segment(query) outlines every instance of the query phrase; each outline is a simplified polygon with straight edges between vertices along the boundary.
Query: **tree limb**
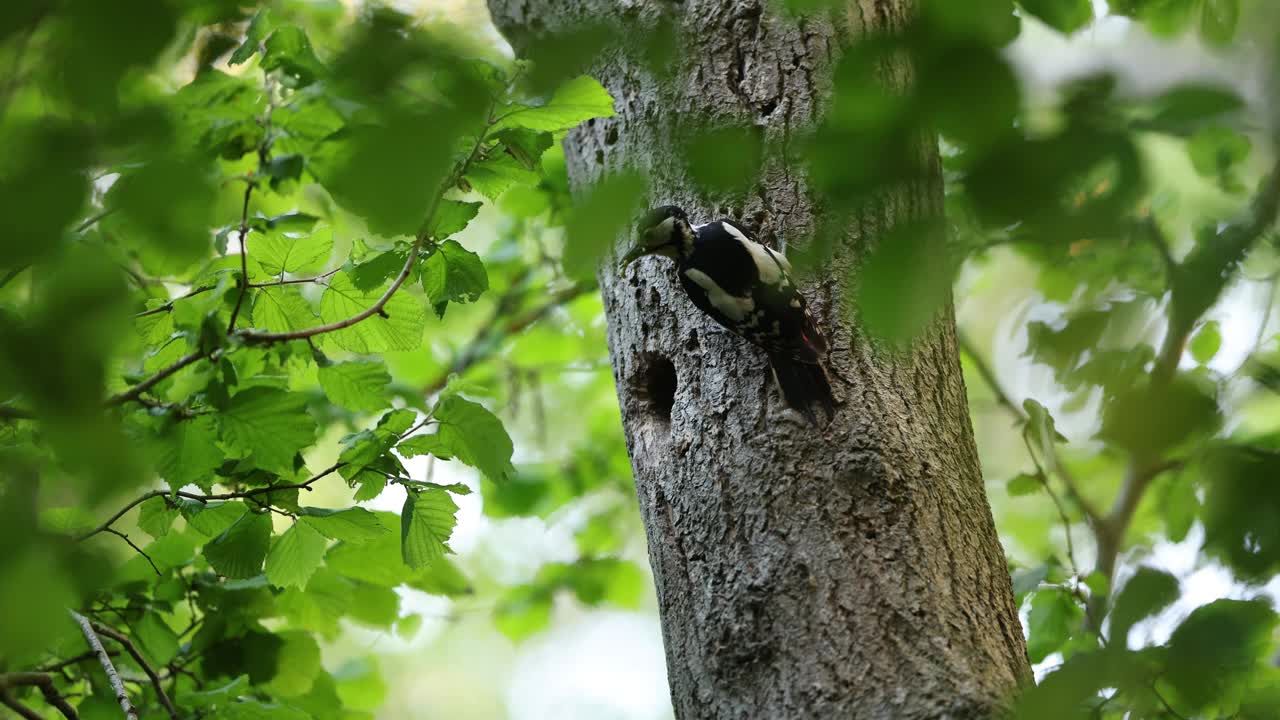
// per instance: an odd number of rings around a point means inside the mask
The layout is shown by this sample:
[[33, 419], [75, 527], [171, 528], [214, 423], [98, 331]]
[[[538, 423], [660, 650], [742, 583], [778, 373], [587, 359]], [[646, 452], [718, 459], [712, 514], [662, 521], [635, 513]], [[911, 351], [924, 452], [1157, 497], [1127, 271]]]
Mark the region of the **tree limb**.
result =
[[74, 611], [68, 610], [70, 614], [80, 627], [88, 643], [95, 653], [103, 669], [106, 674], [120, 706], [127, 720], [140, 720], [137, 712], [132, 705], [122, 680], [89, 619]]
[[130, 638], [114, 629], [96, 622], [88, 621], [93, 630], [112, 639], [122, 646], [147, 675], [155, 691], [160, 702], [172, 720], [181, 720], [180, 714], [163, 689], [160, 677], [133, 643]]
[[[0, 674], [0, 695], [4, 700], [4, 704], [25, 718], [32, 716], [25, 715], [23, 711], [32, 712], [23, 706], [8, 693], [9, 688], [21, 686], [35, 686], [40, 690], [45, 700], [69, 720], [78, 720], [78, 713], [56, 689], [51, 674], [40, 672], [17, 672]], [[37, 720], [41, 715], [32, 713]]]

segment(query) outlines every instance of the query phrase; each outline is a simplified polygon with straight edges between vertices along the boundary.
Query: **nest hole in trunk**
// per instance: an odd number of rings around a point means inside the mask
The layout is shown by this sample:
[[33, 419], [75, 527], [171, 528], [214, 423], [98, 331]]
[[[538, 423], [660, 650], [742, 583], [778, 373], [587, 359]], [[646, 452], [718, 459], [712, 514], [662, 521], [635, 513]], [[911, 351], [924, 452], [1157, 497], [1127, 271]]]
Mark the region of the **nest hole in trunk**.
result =
[[660, 354], [649, 352], [643, 355], [639, 368], [631, 380], [631, 389], [640, 401], [647, 417], [665, 424], [670, 423], [678, 382], [676, 370], [670, 359]]

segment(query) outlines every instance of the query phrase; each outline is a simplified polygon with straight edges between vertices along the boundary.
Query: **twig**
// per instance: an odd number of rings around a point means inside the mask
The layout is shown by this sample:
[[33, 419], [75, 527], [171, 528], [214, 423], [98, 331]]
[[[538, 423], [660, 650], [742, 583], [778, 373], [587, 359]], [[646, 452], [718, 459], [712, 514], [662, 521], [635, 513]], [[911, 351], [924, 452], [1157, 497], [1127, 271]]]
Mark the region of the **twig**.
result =
[[[1100, 514], [1084, 497], [1074, 476], [1061, 460], [1057, 451], [1055, 438], [1049, 433], [1047, 427], [1041, 427], [1040, 444], [1045, 450], [1049, 470], [1060, 478], [1068, 494], [1090, 524], [1095, 525], [1099, 520]], [[991, 367], [980, 354], [966, 333], [960, 332], [957, 337], [961, 351], [969, 357], [972, 364], [996, 398], [999, 404], [1010, 412], [1019, 423], [1028, 423], [1029, 419], [1024, 410], [1016, 404], [1004, 390]]]
[[210, 285], [198, 287], [176, 298], [171, 299], [161, 306], [137, 313], [133, 316], [136, 318], [172, 311], [174, 305], [177, 301], [189, 298], [215, 289], [216, 286]]
[[204, 351], [198, 350], [183, 357], [127, 390], [112, 396], [106, 400], [105, 404], [109, 406], [120, 405], [134, 400], [140, 395], [159, 383], [186, 367], [208, 356]]
[[[235, 334], [246, 343], [265, 344], [304, 339], [350, 327], [370, 317], [383, 314], [385, 306], [405, 282], [412, 270], [428, 235], [425, 229], [416, 236], [404, 265], [390, 286], [372, 306], [348, 318], [330, 323], [294, 331], [272, 333], [248, 331], [240, 331]], [[478, 155], [488, 136], [490, 125], [481, 132], [467, 157], [457, 166], [432, 197], [423, 224], [423, 228], [429, 228], [435, 216], [444, 192], [458, 182]], [[490, 113], [496, 101], [496, 97], [491, 103]]]
[[84, 232], [103, 219], [115, 212], [115, 208], [107, 208], [86, 219], [75, 228], [75, 232], [79, 234]]
[[[0, 693], [4, 698], [4, 704], [20, 714], [29, 709], [19, 703], [7, 693], [9, 688], [20, 686], [35, 686], [40, 690], [45, 700], [69, 720], [78, 720], [78, 713], [58, 691], [54, 684], [52, 676], [46, 673], [35, 672], [0, 673]], [[33, 717], [40, 718], [36, 713]]]
[[[76, 656], [37, 668], [33, 672], [44, 673], [51, 673], [60, 671], [66, 667], [96, 658], [96, 653], [90, 651]], [[110, 656], [116, 653], [109, 653]]]
[[1053, 503], [1058, 513], [1063, 526], [1066, 542], [1068, 559], [1074, 576], [1081, 577], [1075, 557], [1070, 520], [1059, 498], [1048, 482], [1047, 476], [1038, 459], [1033, 449], [1028, 430], [1024, 430], [1023, 435], [1024, 444], [1037, 470], [1037, 475], [1043, 487]]
[[105, 531], [115, 535], [122, 539], [139, 554], [147, 560], [157, 575], [163, 574], [150, 556], [130, 539], [128, 535], [112, 528], [106, 528]]
[[972, 364], [995, 397], [998, 403], [1012, 414], [1019, 421], [1024, 423], [1030, 420], [1023, 409], [1013, 402], [996, 377], [994, 372], [976, 348], [966, 333], [958, 331], [957, 340], [962, 352], [969, 356]]
[[130, 701], [122, 680], [92, 625], [90, 620], [77, 612], [69, 610], [70, 614], [79, 625], [88, 643], [95, 653], [103, 669], [107, 676], [121, 709], [128, 720], [138, 720], [139, 716]]
[[499, 327], [497, 323], [503, 313], [495, 312], [489, 323], [478, 332], [458, 356], [447, 371], [434, 378], [424, 386], [423, 392], [428, 395], [439, 391], [447, 385], [449, 376], [453, 374], [459, 374], [489, 357], [497, 351], [497, 344], [490, 341], [493, 335], [509, 336], [520, 332], [533, 325], [555, 309], [595, 289], [596, 285], [590, 282], [574, 284], [555, 293], [547, 302], [514, 318]]
[[82, 541], [100, 533], [110, 531], [112, 525], [133, 508], [152, 498], [173, 495], [202, 502], [250, 498], [269, 493], [293, 489], [303, 489], [310, 490], [311, 485], [341, 468], [346, 463], [336, 463], [301, 483], [270, 486], [237, 492], [203, 495], [181, 491], [172, 492], [164, 490], [157, 490], [148, 492], [130, 502], [99, 526], [76, 537], [76, 541]]
[[43, 720], [42, 716], [19, 702], [11, 695], [7, 689], [0, 689], [0, 703], [7, 707], [25, 720]]
[[146, 659], [128, 637], [114, 629], [96, 622], [89, 621], [93, 630], [102, 635], [109, 637], [121, 645], [141, 668], [147, 676], [153, 686], [159, 700], [172, 720], [181, 720], [179, 713], [162, 687], [161, 679]]
[[234, 333], [235, 325], [249, 287], [249, 280], [247, 264], [247, 255], [248, 251], [247, 236], [249, 231], [248, 222], [248, 214], [250, 202], [255, 183], [249, 180], [246, 184], [243, 199], [240, 230], [240, 259], [241, 271], [240, 288], [235, 305], [228, 324], [227, 334]]
[[303, 284], [318, 283], [333, 276], [343, 269], [339, 267], [314, 277], [291, 279], [283, 279], [269, 282], [255, 283], [250, 283], [247, 287], [254, 288], [264, 288], [296, 284]]

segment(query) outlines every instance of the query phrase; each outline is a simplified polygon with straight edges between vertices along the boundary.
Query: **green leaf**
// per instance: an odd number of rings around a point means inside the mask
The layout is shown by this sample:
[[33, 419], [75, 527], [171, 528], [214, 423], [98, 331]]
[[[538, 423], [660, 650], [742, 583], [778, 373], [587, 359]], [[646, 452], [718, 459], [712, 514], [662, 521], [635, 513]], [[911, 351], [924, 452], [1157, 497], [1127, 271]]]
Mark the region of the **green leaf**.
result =
[[1093, 20], [1093, 9], [1091, 0], [1018, 0], [1024, 9], [1058, 31], [1069, 35], [1088, 25]]
[[146, 532], [154, 538], [162, 537], [168, 533], [173, 522], [177, 517], [179, 513], [178, 509], [170, 506], [167, 500], [161, 497], [153, 497], [141, 505], [138, 521], [139, 528]]
[[640, 175], [628, 171], [606, 177], [589, 190], [574, 206], [565, 226], [565, 245], [562, 263], [567, 274], [576, 279], [587, 280], [592, 276], [600, 259], [609, 251], [620, 235], [629, 231], [636, 213], [644, 201], [645, 181]]
[[361, 543], [376, 539], [386, 534], [390, 531], [383, 525], [375, 514], [361, 507], [353, 507], [340, 510], [333, 510], [318, 508], [302, 508], [298, 522], [305, 523], [328, 538], [354, 543]]
[[233, 66], [241, 64], [258, 52], [263, 39], [271, 29], [271, 14], [269, 8], [262, 8], [254, 16], [247, 29], [244, 41], [233, 53], [228, 60], [228, 64]]
[[1028, 623], [1029, 630], [1028, 647], [1028, 655], [1033, 663], [1039, 663], [1051, 654], [1058, 651], [1078, 628], [1083, 615], [1082, 608], [1066, 593], [1054, 587], [1038, 591], [1033, 597]]
[[323, 559], [327, 545], [325, 537], [312, 526], [298, 520], [277, 539], [266, 558], [265, 573], [271, 584], [280, 587], [304, 587]]
[[514, 446], [500, 420], [481, 405], [453, 395], [444, 399], [436, 410], [434, 417], [440, 424], [437, 434], [452, 450], [457, 459], [480, 470], [487, 477], [496, 482], [506, 481], [515, 473], [511, 460]]
[[1239, 19], [1240, 11], [1240, 0], [1203, 0], [1200, 27], [1200, 34], [1209, 45], [1217, 47], [1227, 46], [1232, 40], [1235, 34]]
[[445, 240], [425, 261], [422, 268], [422, 285], [438, 315], [442, 317], [444, 308], [448, 302], [473, 302], [490, 287], [486, 270], [478, 255], [468, 250], [453, 240]]
[[524, 168], [535, 171], [541, 168], [541, 158], [544, 152], [551, 147], [554, 142], [551, 133], [537, 131], [521, 128], [510, 128], [496, 133], [497, 139], [501, 141], [506, 152], [510, 155]]
[[294, 455], [314, 441], [316, 433], [316, 423], [307, 411], [305, 396], [267, 387], [252, 387], [236, 394], [220, 416], [224, 441], [250, 452], [260, 467], [287, 475], [292, 473]]
[[250, 254], [269, 275], [278, 276], [284, 273], [294, 274], [318, 271], [327, 263], [333, 248], [333, 235], [331, 230], [324, 229], [314, 232], [302, 233], [273, 230], [260, 234], [249, 234], [247, 244]]
[[588, 76], [579, 76], [561, 85], [546, 104], [538, 107], [518, 106], [507, 112], [496, 126], [495, 130], [517, 127], [540, 131], [555, 132], [571, 129], [580, 123], [593, 118], [614, 116], [613, 99], [599, 82]]
[[410, 458], [423, 455], [431, 455], [443, 460], [452, 460], [455, 452], [451, 443], [437, 434], [424, 434], [411, 437], [401, 442], [397, 447], [397, 451], [406, 458]]
[[135, 639], [143, 651], [153, 664], [159, 666], [165, 666], [178, 655], [180, 644], [178, 636], [164, 621], [157, 612], [149, 612], [144, 614], [138, 622], [132, 628]]
[[1266, 665], [1272, 644], [1271, 635], [1277, 623], [1277, 615], [1267, 602], [1222, 599], [1196, 609], [1172, 633], [1169, 643], [1165, 677], [1177, 690], [1179, 698], [1194, 709], [1199, 709], [1244, 690], [1251, 674]]
[[[420, 301], [401, 287], [383, 307], [383, 313], [372, 316], [356, 324], [328, 335], [337, 346], [348, 351], [365, 354], [397, 350], [401, 351], [414, 350], [420, 346], [426, 321], [425, 311]], [[372, 307], [385, 292], [385, 288], [368, 291], [358, 290], [348, 272], [342, 272], [333, 277], [321, 301], [321, 317], [327, 323], [343, 321]]]
[[204, 545], [203, 555], [215, 572], [230, 579], [242, 579], [257, 576], [262, 570], [263, 564], [269, 549], [272, 527], [269, 514], [247, 512], [229, 528], [217, 537]]
[[1211, 126], [1200, 130], [1190, 139], [1189, 154], [1195, 169], [1202, 177], [1216, 178], [1221, 188], [1230, 192], [1241, 192], [1245, 186], [1236, 176], [1236, 169], [1249, 155], [1252, 145], [1248, 137], [1232, 129], [1220, 126]]
[[1126, 582], [1116, 599], [1110, 615], [1111, 629], [1111, 637], [1123, 646], [1126, 641], [1129, 631], [1137, 622], [1158, 612], [1173, 603], [1179, 597], [1179, 581], [1165, 571], [1143, 566]]
[[950, 300], [952, 283], [956, 268], [944, 253], [945, 228], [935, 223], [904, 223], [897, 226], [878, 242], [858, 274], [857, 299], [858, 312], [868, 330], [876, 336], [898, 347], [903, 346], [925, 330]]
[[446, 545], [456, 523], [455, 514], [458, 508], [448, 493], [442, 490], [409, 490], [401, 515], [401, 544], [403, 562], [411, 568], [424, 568], [453, 551]]
[[157, 465], [160, 475], [175, 489], [194, 483], [207, 493], [214, 483], [213, 471], [222, 464], [224, 453], [218, 448], [216, 427], [213, 417], [209, 415], [203, 415], [174, 423], [160, 435], [161, 450]]
[[327, 396], [333, 402], [356, 412], [373, 412], [384, 408], [388, 405], [387, 388], [392, 379], [383, 363], [371, 361], [354, 361], [321, 366], [318, 370], [319, 383]]
[[1039, 474], [1021, 473], [1008, 481], [1006, 488], [1009, 495], [1017, 497], [1032, 494], [1040, 490], [1043, 486], [1043, 479]]
[[295, 287], [270, 287], [257, 290], [252, 312], [252, 323], [256, 328], [270, 332], [288, 332], [306, 329], [318, 324], [316, 315], [311, 305]]
[[538, 174], [522, 166], [513, 158], [505, 154], [491, 157], [471, 165], [467, 172], [466, 179], [474, 189], [490, 200], [495, 200], [510, 188], [517, 186], [535, 186], [541, 178]]
[[545, 629], [550, 623], [552, 592], [546, 588], [536, 584], [517, 586], [508, 591], [505, 597], [499, 602], [494, 611], [494, 625], [513, 642], [519, 642]]
[[1212, 320], [1203, 324], [1190, 341], [1189, 348], [1193, 358], [1201, 365], [1207, 364], [1218, 352], [1222, 343], [1222, 338], [1218, 321]]
[[277, 657], [277, 670], [268, 687], [275, 693], [287, 697], [299, 696], [309, 692], [322, 670], [321, 652], [316, 640], [311, 634], [300, 631], [289, 631], [279, 635], [284, 641]]
[[222, 502], [218, 501], [202, 502], [185, 498], [178, 498], [176, 502], [181, 513], [190, 527], [206, 537], [215, 537], [223, 532], [243, 516], [249, 510], [244, 502]]
[[280, 70], [287, 79], [286, 85], [295, 88], [302, 88], [314, 82], [320, 75], [324, 74], [324, 67], [316, 56], [305, 31], [296, 26], [285, 26], [275, 30], [264, 44], [261, 66], [264, 71]]
[[431, 238], [440, 241], [463, 230], [478, 213], [482, 203], [478, 202], [464, 202], [446, 199], [441, 199], [436, 209], [429, 226], [428, 233]]

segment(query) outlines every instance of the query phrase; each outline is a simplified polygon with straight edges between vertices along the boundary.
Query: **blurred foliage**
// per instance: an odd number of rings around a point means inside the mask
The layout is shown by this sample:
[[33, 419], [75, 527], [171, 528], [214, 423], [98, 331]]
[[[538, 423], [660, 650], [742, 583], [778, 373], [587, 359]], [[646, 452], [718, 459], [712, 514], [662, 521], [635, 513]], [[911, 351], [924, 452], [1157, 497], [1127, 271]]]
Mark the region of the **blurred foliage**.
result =
[[[355, 12], [333, 0], [11, 0], [0, 8], [0, 699], [46, 718], [70, 701], [81, 717], [120, 717], [104, 672], [68, 611], [84, 614], [128, 684], [143, 717], [368, 718], [388, 696], [378, 659], [362, 655], [335, 667], [330, 645], [352, 626], [412, 637], [423, 618], [405, 607], [407, 592], [463, 601], [482, 593], [493, 599], [493, 626], [516, 642], [550, 623], [557, 602], [636, 608], [647, 592], [644, 571], [623, 557], [627, 539], [637, 533], [627, 462], [591, 275], [646, 199], [647, 179], [615, 171], [571, 201], [560, 139], [578, 123], [612, 115], [614, 101], [597, 81], [583, 74], [601, 53], [625, 41], [657, 77], [679, 68], [679, 29], [608, 23], [540, 34], [512, 62], [453, 28], [425, 24], [379, 5]], [[888, 352], [912, 344], [952, 302], [953, 282], [985, 268], [1019, 267], [1033, 276], [1031, 320], [1004, 304], [999, 324], [1025, 339], [1025, 361], [1053, 379], [1044, 397], [1013, 399], [963, 325], [961, 343], [979, 427], [1019, 453], [1019, 468], [989, 480], [1039, 683], [1016, 700], [1021, 718], [1270, 718], [1279, 716], [1276, 614], [1263, 588], [1280, 570], [1280, 343], [1269, 333], [1278, 251], [1274, 101], [1200, 79], [1139, 93], [1106, 71], [1074, 78], [1035, 103], [1006, 49], [1029, 26], [1082, 34], [1097, 20], [1088, 0], [923, 0], [913, 22], [864, 39], [837, 61], [830, 98], [814, 128], [790, 128], [784, 139], [710, 109], [706, 116], [663, 119], [691, 190], [707, 203], [741, 209], [755, 191], [752, 177], [782, 162], [804, 176], [820, 213], [811, 238], [787, 238], [796, 266], [818, 273], [849, 240], [851, 221], [887, 210], [893, 192], [942, 173], [945, 209], [920, 206], [876, 237], [855, 237], [862, 261], [849, 279], [847, 300], [870, 340]], [[585, 516], [575, 530], [575, 553], [512, 581], [470, 569], [454, 557], [459, 505], [477, 492], [486, 518]], [[1109, 10], [1157, 37], [1258, 50], [1274, 68], [1274, 12], [1243, 0], [1114, 0]], [[1236, 581], [1232, 598], [1184, 608], [1187, 584], [1152, 558], [1162, 542], [1190, 545], [1198, 567], [1222, 568]], [[1260, 284], [1267, 291], [1243, 356], [1234, 291]], [[474, 483], [435, 483], [436, 464], [458, 463], [474, 469]], [[1017, 426], [987, 431], [978, 406], [992, 400]], [[781, 14], [829, 13], [826, 0], [778, 2]], [[1190, 200], [1166, 170], [1172, 166], [1196, 189]], [[911, 81], [885, 70], [907, 59]], [[941, 167], [934, 165], [929, 138], [940, 136]]]
[[[558, 236], [570, 203], [557, 138], [581, 121], [613, 114], [612, 98], [589, 76], [557, 77], [550, 92], [526, 82], [527, 69], [456, 33], [377, 6], [352, 15], [337, 2], [16, 2], [0, 12], [0, 143], [15, 150], [0, 160], [3, 212], [12, 219], [0, 257], [1, 537], [8, 549], [0, 561], [0, 699], [17, 711], [57, 717], [68, 700], [82, 718], [121, 716], [109, 682], [70, 611], [86, 615], [142, 717], [371, 718], [386, 692], [373, 657], [327, 671], [321, 656], [347, 625], [410, 634], [422, 618], [401, 608], [408, 590], [463, 600], [482, 586], [493, 597], [535, 592], [545, 609], [557, 595], [630, 607], [642, 596], [645, 574], [619, 555], [618, 535], [637, 523], [617, 510], [632, 494], [608, 373], [600, 372], [603, 347], [591, 282], [569, 282], [541, 240]], [[545, 567], [535, 585], [493, 586], [493, 578], [470, 577], [451, 558], [458, 503], [473, 486], [433, 482], [435, 462], [475, 467], [486, 510], [497, 515], [542, 515], [591, 491], [603, 495], [579, 560]], [[542, 396], [538, 383], [585, 362], [596, 364], [556, 399], [575, 403], [580, 430], [517, 466], [509, 428], [520, 397]], [[496, 625], [518, 639], [546, 625], [520, 621], [506, 601], [494, 613]], [[405, 498], [399, 514], [369, 509], [384, 506], [393, 488]], [[476, 218], [506, 196], [504, 222]]]

